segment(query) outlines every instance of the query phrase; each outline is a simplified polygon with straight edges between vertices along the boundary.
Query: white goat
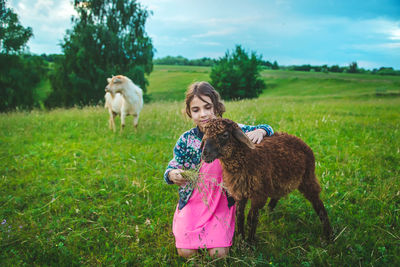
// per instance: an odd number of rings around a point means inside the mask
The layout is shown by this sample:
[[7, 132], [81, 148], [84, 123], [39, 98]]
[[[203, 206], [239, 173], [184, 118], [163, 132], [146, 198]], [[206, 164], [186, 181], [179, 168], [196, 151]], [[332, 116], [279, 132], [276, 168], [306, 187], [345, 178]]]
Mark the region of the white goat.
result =
[[142, 109], [143, 105], [143, 90], [133, 83], [128, 77], [122, 75], [118, 75], [107, 79], [108, 84], [105, 89], [105, 106], [108, 110], [110, 115], [109, 122], [109, 127], [115, 132], [115, 123], [114, 119], [119, 113], [121, 117], [121, 132], [125, 126], [125, 117], [128, 115], [133, 115], [133, 123], [134, 127], [137, 127], [139, 118], [139, 114]]

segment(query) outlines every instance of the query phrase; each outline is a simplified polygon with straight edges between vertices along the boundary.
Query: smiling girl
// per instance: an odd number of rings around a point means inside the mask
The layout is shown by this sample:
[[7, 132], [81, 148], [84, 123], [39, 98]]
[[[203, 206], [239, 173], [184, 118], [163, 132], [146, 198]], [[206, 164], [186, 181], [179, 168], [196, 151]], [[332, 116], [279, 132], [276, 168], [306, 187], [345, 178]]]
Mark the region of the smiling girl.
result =
[[[226, 257], [232, 244], [235, 225], [235, 210], [234, 201], [221, 186], [222, 182], [222, 169], [218, 159], [208, 164], [203, 162], [199, 170], [200, 178], [196, 187], [186, 181], [182, 174], [184, 170], [197, 168], [201, 162], [201, 143], [204, 127], [209, 120], [216, 117], [221, 117], [226, 110], [217, 91], [208, 82], [196, 82], [189, 86], [185, 99], [186, 113], [192, 120], [196, 126], [182, 134], [175, 145], [173, 152], [173, 158], [169, 163], [164, 175], [165, 181], [169, 184], [175, 184], [179, 186], [179, 201], [173, 218], [173, 228], [178, 254], [186, 258], [195, 255], [199, 249], [207, 249], [211, 256]], [[264, 124], [256, 126], [239, 125], [253, 143], [260, 143], [264, 137], [273, 135], [273, 129], [268, 125]]]

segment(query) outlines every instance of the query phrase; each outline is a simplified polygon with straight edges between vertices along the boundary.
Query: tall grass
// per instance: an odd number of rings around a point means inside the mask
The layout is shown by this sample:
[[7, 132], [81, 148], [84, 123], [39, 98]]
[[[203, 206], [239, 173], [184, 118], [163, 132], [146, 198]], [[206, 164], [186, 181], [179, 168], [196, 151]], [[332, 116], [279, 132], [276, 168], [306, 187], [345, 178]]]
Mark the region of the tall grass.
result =
[[[399, 81], [391, 78], [364, 82], [365, 77], [354, 75], [335, 75], [334, 79], [307, 73], [292, 73], [300, 77], [290, 82], [289, 72], [267, 72], [263, 74], [271, 90], [266, 90], [260, 98], [253, 100], [226, 102], [227, 111], [224, 116], [245, 124], [269, 123], [276, 131], [285, 131], [299, 136], [313, 148], [317, 162], [316, 171], [323, 188], [321, 196], [326, 206], [335, 234], [335, 243], [326, 243], [322, 238], [321, 225], [310, 204], [297, 192], [281, 200], [273, 213], [261, 212], [256, 243], [250, 245], [237, 239], [226, 260], [213, 260], [202, 254], [190, 261], [177, 256], [171, 226], [178, 197], [176, 185], [165, 185], [162, 177], [166, 166], [172, 155], [172, 149], [179, 135], [193, 125], [182, 117], [182, 96], [188, 84], [195, 80], [207, 80], [208, 75], [203, 68], [181, 69], [174, 67], [159, 67], [150, 77], [149, 93], [161, 96], [161, 92], [180, 91], [180, 101], [157, 101], [144, 106], [137, 130], [129, 123], [123, 133], [113, 133], [107, 127], [108, 113], [101, 107], [59, 109], [51, 111], [16, 112], [0, 115], [0, 228], [0, 266], [21, 265], [138, 265], [191, 266], [196, 264], [214, 266], [305, 266], [324, 265], [347, 266], [400, 266], [400, 166], [400, 98], [390, 93], [385, 96], [376, 93], [377, 88], [386, 87], [387, 92], [394, 92]], [[336, 92], [332, 84], [340, 84], [349, 79], [348, 86]], [[171, 93], [173, 100], [179, 96]], [[165, 85], [164, 89], [155, 84]]]

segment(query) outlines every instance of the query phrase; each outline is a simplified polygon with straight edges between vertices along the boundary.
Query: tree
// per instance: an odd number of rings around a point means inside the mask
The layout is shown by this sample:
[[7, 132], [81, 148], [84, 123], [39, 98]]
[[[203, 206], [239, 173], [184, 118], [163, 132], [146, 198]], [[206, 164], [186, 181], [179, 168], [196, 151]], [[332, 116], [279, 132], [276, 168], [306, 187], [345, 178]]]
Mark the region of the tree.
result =
[[279, 69], [279, 65], [278, 65], [277, 61], [274, 61], [272, 67], [273, 70], [275, 70]]
[[327, 69], [331, 72], [335, 72], [338, 73], [343, 71], [342, 68], [341, 68], [337, 65], [333, 65], [329, 68]]
[[106, 0], [102, 1], [94, 0], [80, 1], [82, 0], [74, 0], [74, 7], [79, 16], [72, 18], [74, 25], [72, 30], [67, 31], [62, 47], [65, 57], [57, 59], [55, 63], [59, 64], [55, 68], [56, 72], [51, 75], [51, 81], [53, 92], [46, 104], [50, 106], [62, 105], [63, 106], [84, 105], [97, 103], [104, 98], [104, 88], [106, 84], [106, 78], [114, 75], [121, 74], [129, 77], [146, 92], [147, 81], [144, 76], [152, 71], [153, 46], [151, 40], [146, 34], [144, 26], [149, 12], [141, 7], [135, 0]]
[[6, 7], [6, 0], [0, 0], [0, 21], [1, 25], [0, 30], [0, 52], [6, 54], [19, 52], [25, 46], [29, 39], [33, 36], [32, 30], [30, 27], [24, 28], [19, 22], [18, 15], [14, 13], [12, 9]]
[[33, 107], [35, 103], [35, 88], [46, 72], [45, 65], [42, 59], [39, 57], [27, 55], [20, 55], [29, 39], [33, 35], [30, 27], [25, 28], [20, 23], [17, 14], [11, 9], [6, 7], [6, 0], [0, 0], [0, 87], [0, 111], [7, 111], [19, 107], [25, 109], [29, 109]]
[[349, 66], [348, 73], [358, 73], [359, 71], [358, 67], [357, 62], [352, 62]]
[[237, 45], [233, 53], [226, 52], [224, 57], [218, 60], [211, 70], [210, 76], [212, 83], [223, 99], [234, 99], [253, 98], [259, 96], [259, 95], [265, 87], [265, 83], [260, 77], [259, 71], [260, 71], [262, 61], [261, 57], [257, 56], [255, 52], [252, 52], [250, 56], [242, 49], [240, 45]]

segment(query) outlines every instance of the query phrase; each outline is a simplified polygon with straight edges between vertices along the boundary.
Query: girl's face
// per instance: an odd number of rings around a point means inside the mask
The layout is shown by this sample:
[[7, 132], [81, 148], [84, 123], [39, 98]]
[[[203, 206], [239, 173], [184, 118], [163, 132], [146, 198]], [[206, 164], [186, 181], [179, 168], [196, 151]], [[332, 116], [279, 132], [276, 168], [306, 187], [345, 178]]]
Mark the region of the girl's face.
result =
[[202, 132], [203, 128], [209, 120], [215, 118], [214, 110], [212, 102], [209, 96], [201, 96], [202, 99], [196, 96], [194, 96], [190, 104], [190, 111], [193, 122], [199, 127]]

